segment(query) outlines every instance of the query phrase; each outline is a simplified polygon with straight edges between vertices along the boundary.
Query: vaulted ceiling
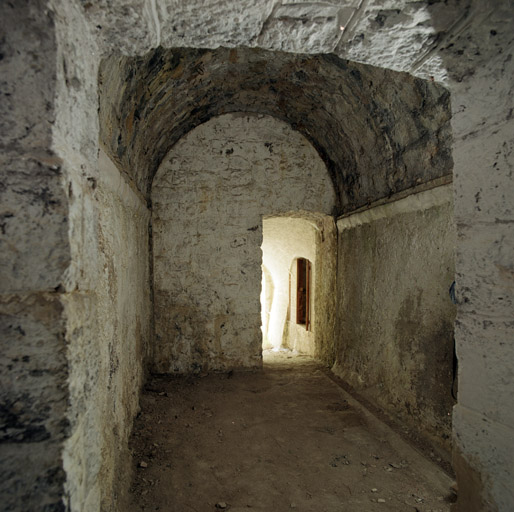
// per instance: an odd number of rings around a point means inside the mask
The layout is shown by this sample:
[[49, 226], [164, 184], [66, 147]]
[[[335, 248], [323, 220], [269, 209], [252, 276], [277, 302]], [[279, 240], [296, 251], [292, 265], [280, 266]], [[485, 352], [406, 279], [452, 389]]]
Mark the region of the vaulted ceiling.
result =
[[309, 140], [326, 163], [337, 193], [340, 213], [353, 210], [381, 198], [451, 173], [449, 92], [441, 86], [409, 75], [348, 61], [332, 54], [318, 55], [295, 54], [247, 48], [189, 49], [164, 49], [160, 47], [141, 57], [109, 57], [103, 61], [100, 71], [100, 114], [101, 142], [111, 157], [134, 181], [143, 194], [147, 194], [154, 174], [165, 155], [185, 133], [214, 116], [239, 111], [272, 115], [288, 123]]

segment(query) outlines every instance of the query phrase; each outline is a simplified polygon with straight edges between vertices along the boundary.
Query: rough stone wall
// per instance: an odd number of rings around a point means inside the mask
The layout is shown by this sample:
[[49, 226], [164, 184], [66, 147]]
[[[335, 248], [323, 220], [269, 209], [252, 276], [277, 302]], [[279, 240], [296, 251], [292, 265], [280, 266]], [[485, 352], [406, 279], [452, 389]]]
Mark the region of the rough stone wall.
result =
[[508, 1], [456, 0], [436, 1], [384, 0], [329, 0], [325, 2], [283, 2], [279, 0], [263, 0], [257, 4], [252, 0], [191, 0], [186, 3], [173, 0], [163, 0], [153, 3], [146, 0], [103, 0], [98, 2], [83, 4], [85, 14], [96, 34], [99, 45], [107, 55], [114, 50], [126, 55], [140, 55], [160, 45], [166, 48], [183, 47], [199, 48], [238, 47], [256, 47], [293, 53], [332, 53], [351, 60], [391, 69], [441, 81], [448, 79], [447, 67], [441, 52], [448, 51], [454, 35], [473, 31], [474, 21], [479, 26], [479, 14], [496, 11], [499, 4], [508, 5]]
[[99, 162], [99, 178], [92, 195], [93, 209], [85, 211], [94, 225], [94, 236], [82, 249], [93, 259], [95, 277], [89, 288], [77, 290], [66, 297], [66, 303], [70, 369], [70, 407], [68, 413], [71, 424], [70, 438], [66, 441], [63, 458], [67, 477], [66, 491], [71, 509], [79, 511], [100, 510], [119, 510], [126, 474], [129, 470], [128, 438], [138, 406], [139, 391], [143, 376], [143, 361], [149, 345], [151, 316], [149, 270], [149, 212], [146, 205], [102, 151]]
[[336, 358], [333, 370], [369, 400], [433, 438], [446, 448], [450, 448], [452, 399], [453, 334], [455, 311], [448, 292], [454, 278], [455, 233], [452, 216], [451, 187], [446, 186], [424, 192], [338, 220], [338, 285]]
[[67, 197], [62, 186], [63, 162], [51, 149], [52, 134], [51, 124], [55, 119], [56, 56], [57, 46], [53, 18], [44, 11], [43, 1], [1, 2], [2, 36], [0, 40], [0, 84], [1, 90], [0, 113], [0, 429], [0, 501], [3, 510], [61, 510], [64, 478], [61, 459], [62, 443], [68, 432], [69, 426], [65, 415], [68, 400], [65, 325], [60, 294], [63, 273], [71, 260], [67, 229]]
[[[460, 487], [459, 507], [463, 512], [514, 509], [511, 460], [514, 420], [507, 414], [511, 407], [513, 360], [512, 349], [512, 281], [507, 260], [511, 254], [512, 194], [512, 60], [514, 26], [512, 0], [459, 0], [412, 2], [406, 0], [330, 1], [326, 5], [266, 2], [257, 10], [252, 0], [212, 0], [188, 2], [133, 0], [101, 0], [97, 2], [24, 0], [1, 3], [4, 37], [1, 42], [2, 128], [2, 183], [9, 184], [8, 191], [27, 190], [25, 215], [3, 218], [2, 242], [12, 247], [33, 243], [34, 251], [20, 251], [2, 270], [2, 284], [12, 280], [12, 262], [17, 259], [19, 271], [15, 284], [29, 278], [33, 283], [3, 294], [1, 302], [21, 305], [12, 309], [21, 322], [30, 317], [42, 326], [31, 332], [46, 332], [46, 319], [51, 321], [48, 346], [62, 347], [59, 306], [52, 290], [59, 287], [61, 270], [68, 265], [79, 275], [95, 265], [75, 250], [71, 263], [66, 241], [45, 246], [37, 240], [58, 240], [74, 218], [69, 241], [71, 248], [89, 240], [88, 222], [81, 223], [77, 210], [65, 221], [67, 178], [60, 190], [57, 175], [73, 175], [84, 190], [93, 182], [96, 150], [78, 159], [85, 146], [98, 139], [96, 73], [100, 58], [120, 52], [126, 55], [141, 55], [162, 43], [166, 47], [260, 46], [275, 50], [335, 52], [339, 56], [446, 82], [452, 94], [457, 232], [457, 277], [463, 287], [459, 297], [456, 337], [461, 366], [462, 403], [455, 410], [456, 469]], [[61, 487], [62, 477], [46, 479], [47, 469], [54, 467], [59, 441], [55, 443], [3, 444], [23, 457], [29, 452], [33, 476], [25, 467], [20, 474], [1, 479], [10, 494], [11, 480], [34, 490], [34, 510], [50, 502]], [[79, 151], [64, 158], [59, 170], [54, 165], [50, 136], [56, 113], [70, 120], [69, 128], [62, 131], [60, 149], [73, 147]], [[12, 387], [8, 372], [15, 371], [38, 387], [24, 360], [14, 356], [3, 376]], [[9, 214], [22, 200], [10, 202], [2, 194], [2, 214]], [[16, 340], [21, 352], [39, 338]], [[56, 390], [68, 367], [64, 362], [55, 381]], [[57, 98], [70, 98], [56, 107], [56, 68], [59, 74]], [[53, 422], [62, 420], [57, 399]], [[8, 386], [6, 396], [19, 391]], [[44, 304], [34, 310], [30, 302]], [[15, 186], [10, 178], [21, 179]], [[477, 383], [476, 374], [485, 378]]]
[[53, 127], [53, 147], [66, 164], [62, 185], [68, 197], [68, 236], [71, 253], [71, 263], [64, 274], [62, 300], [66, 322], [69, 402], [66, 416], [70, 425], [62, 456], [66, 474], [65, 497], [66, 507], [74, 511], [117, 510], [121, 490], [117, 487], [126, 468], [128, 436], [137, 407], [145, 345], [148, 341], [150, 321], [149, 289], [148, 222], [146, 203], [122, 173], [99, 152], [98, 97], [98, 49], [90, 26], [85, 21], [82, 10], [73, 2], [53, 2], [52, 7], [56, 25], [58, 43], [56, 98], [57, 106], [56, 122]]
[[317, 228], [316, 269], [316, 279], [314, 291], [316, 298], [316, 344], [315, 357], [325, 364], [333, 361], [336, 334], [337, 302], [337, 265], [338, 235], [336, 225], [333, 217], [326, 217], [318, 219]]
[[[98, 167], [97, 68], [97, 48], [78, 4], [56, 1], [48, 2], [3, 2], [0, 6], [4, 32], [1, 42], [1, 184], [0, 230], [1, 342], [1, 499], [3, 510], [115, 510], [113, 487], [137, 404], [137, 394], [141, 378], [142, 344], [147, 341], [150, 316], [148, 300], [148, 253], [146, 204], [114, 174], [107, 174]], [[108, 277], [112, 288], [118, 280], [118, 296], [109, 288]], [[140, 259], [126, 262], [133, 253]]]
[[272, 117], [241, 114], [229, 114], [214, 119], [200, 126], [181, 139], [163, 162], [155, 179], [152, 192], [155, 313], [156, 342], [154, 348], [153, 370], [161, 372], [180, 372], [259, 366], [261, 361], [260, 309], [262, 216], [302, 210], [330, 213], [334, 206], [335, 196], [326, 168], [311, 145], [299, 133]]
[[64, 477], [61, 460], [62, 442], [68, 431], [66, 412], [68, 393], [66, 382], [67, 366], [64, 334], [65, 328], [60, 301], [56, 294], [50, 292], [10, 293], [1, 295], [0, 338], [1, 355], [0, 367], [2, 374], [0, 382], [1, 391], [0, 400], [0, 465], [2, 510], [17, 511], [27, 507], [31, 510], [62, 510], [62, 500]]
[[454, 467], [457, 474], [460, 495], [457, 506], [458, 512], [509, 511], [514, 509], [513, 465], [514, 443], [514, 410], [512, 406], [514, 367], [513, 321], [514, 315], [514, 188], [513, 184], [514, 170], [514, 9], [511, 1], [475, 3], [469, 29], [452, 37], [452, 46], [441, 53], [453, 84], [453, 108], [455, 217], [458, 237], [456, 267], [458, 309], [455, 332], [459, 362], [459, 400], [454, 410]]

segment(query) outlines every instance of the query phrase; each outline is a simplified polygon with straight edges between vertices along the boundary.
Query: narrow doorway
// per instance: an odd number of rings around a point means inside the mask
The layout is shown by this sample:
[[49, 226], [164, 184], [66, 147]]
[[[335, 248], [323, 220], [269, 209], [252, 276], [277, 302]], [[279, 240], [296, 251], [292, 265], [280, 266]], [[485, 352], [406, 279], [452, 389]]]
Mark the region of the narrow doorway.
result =
[[327, 288], [333, 285], [334, 280], [329, 271], [336, 267], [331, 263], [335, 258], [335, 227], [332, 219], [326, 215], [303, 212], [263, 219], [261, 312], [262, 326], [262, 347], [264, 354], [267, 350], [288, 351], [295, 355], [300, 354], [316, 356], [319, 352], [317, 345], [329, 336], [324, 304], [334, 293]]

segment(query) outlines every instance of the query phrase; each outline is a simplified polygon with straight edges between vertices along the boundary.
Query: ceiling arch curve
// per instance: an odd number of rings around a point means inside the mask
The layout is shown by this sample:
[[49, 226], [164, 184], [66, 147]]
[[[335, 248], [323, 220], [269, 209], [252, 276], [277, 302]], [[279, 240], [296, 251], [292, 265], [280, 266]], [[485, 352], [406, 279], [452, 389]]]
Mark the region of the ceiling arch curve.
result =
[[184, 134], [215, 116], [232, 112], [249, 112], [271, 115], [288, 123], [308, 139], [323, 159], [334, 183], [340, 213], [352, 210], [391, 194], [451, 173], [449, 93], [441, 86], [408, 75], [344, 60], [332, 54], [306, 55], [246, 48], [191, 49], [187, 48], [165, 49], [159, 47], [142, 57], [111, 57], [103, 61], [100, 70], [100, 140], [109, 156], [132, 178], [141, 192], [148, 195], [153, 177], [165, 155]]

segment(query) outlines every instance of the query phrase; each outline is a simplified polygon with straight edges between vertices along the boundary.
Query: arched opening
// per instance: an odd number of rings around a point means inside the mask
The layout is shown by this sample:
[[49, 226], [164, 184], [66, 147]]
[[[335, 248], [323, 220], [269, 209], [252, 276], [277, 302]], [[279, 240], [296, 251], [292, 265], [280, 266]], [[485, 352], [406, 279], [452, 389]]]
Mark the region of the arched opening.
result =
[[[295, 300], [292, 299], [291, 288], [290, 289], [290, 312], [295, 311], [296, 315], [296, 324], [304, 326], [306, 331], [309, 331], [311, 324], [311, 296], [310, 292], [311, 288], [312, 272], [312, 264], [308, 259], [301, 257], [303, 258], [297, 258], [293, 267], [297, 271], [294, 276], [296, 296]], [[293, 310], [293, 303], [296, 306]]]
[[[261, 365], [263, 330], [265, 341], [273, 347], [281, 347], [288, 304], [287, 278], [290, 259], [279, 273], [276, 268], [277, 259], [262, 258], [261, 243], [267, 216], [284, 214], [299, 215], [298, 211], [324, 212], [307, 220], [290, 218], [299, 242], [305, 246], [307, 233], [302, 234], [302, 227], [308, 231], [309, 248], [298, 252], [315, 261], [317, 222], [322, 222], [334, 210], [336, 198], [331, 179], [324, 163], [308, 141], [284, 122], [272, 117], [245, 113], [234, 113], [216, 117], [192, 130], [179, 141], [163, 160], [152, 186], [152, 213], [155, 340], [153, 362], [154, 372], [182, 373], [257, 367]], [[288, 240], [286, 253], [293, 257], [292, 246]], [[270, 275], [260, 270], [263, 263]]]
[[[145, 372], [145, 355], [152, 343], [146, 230], [148, 184], [162, 158], [183, 133], [217, 113], [270, 105], [322, 146], [342, 199], [338, 215], [413, 186], [419, 175], [402, 183], [404, 170], [412, 175], [442, 153], [443, 140], [453, 147], [456, 176], [459, 323], [456, 335], [463, 380], [459, 405], [455, 410], [455, 449], [461, 494], [459, 510], [514, 509], [511, 489], [512, 417], [512, 345], [504, 341], [511, 336], [512, 272], [512, 148], [512, 2], [410, 2], [387, 10], [378, 0], [337, 5], [269, 2], [247, 8], [237, 1], [184, 4], [182, 8], [170, 2], [2, 2], [6, 33], [2, 41], [5, 178], [2, 183], [2, 283], [5, 344], [3, 372], [8, 423], [4, 429], [5, 509], [62, 508], [96, 510], [114, 508], [113, 476], [121, 465], [114, 456], [124, 448], [137, 405], [139, 384]], [[434, 115], [426, 125], [412, 103], [426, 105], [425, 97], [436, 85], [421, 86], [407, 75], [367, 69], [343, 60], [354, 59], [449, 82], [453, 96], [453, 140]], [[285, 49], [290, 52], [329, 52], [333, 55], [309, 57], [242, 49], [166, 51], [161, 48], [139, 57], [159, 44], [216, 48], [221, 44]], [[346, 230], [343, 243], [349, 251], [340, 262], [358, 261], [350, 248], [359, 245], [367, 256], [384, 253], [384, 245], [364, 237], [367, 223], [361, 230]], [[114, 51], [119, 55], [107, 64], [113, 78], [102, 91], [100, 124], [97, 117], [96, 70], [102, 57]], [[416, 292], [400, 303], [399, 325], [415, 324], [424, 303]], [[99, 125], [101, 142], [116, 165], [108, 175], [95, 160]], [[365, 360], [353, 365], [355, 376], [369, 384]], [[340, 70], [330, 81], [322, 62]], [[425, 160], [414, 158], [420, 145], [427, 148]], [[367, 162], [388, 168], [381, 177]], [[334, 109], [335, 104], [353, 105], [362, 108]], [[447, 287], [439, 285], [441, 303]]]

